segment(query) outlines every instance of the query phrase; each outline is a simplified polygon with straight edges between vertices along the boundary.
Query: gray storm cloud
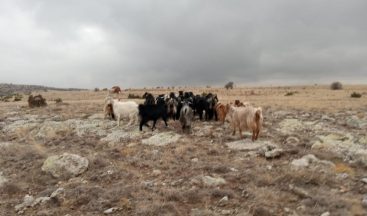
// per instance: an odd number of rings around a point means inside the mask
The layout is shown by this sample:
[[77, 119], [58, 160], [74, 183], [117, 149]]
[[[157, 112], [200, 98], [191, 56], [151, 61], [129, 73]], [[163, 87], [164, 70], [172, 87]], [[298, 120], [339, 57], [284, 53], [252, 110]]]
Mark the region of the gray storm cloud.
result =
[[245, 84], [250, 83], [317, 83], [321, 81], [330, 82], [338, 79], [342, 81], [363, 83], [367, 82], [367, 54], [366, 1], [322, 0], [235, 1], [197, 0], [167, 1], [153, 0], [100, 1], [94, 0], [64, 1], [36, 0], [32, 1], [4, 0], [0, 4], [0, 82], [39, 84], [60, 87], [79, 87], [88, 88], [109, 86], [117, 84], [126, 87], [187, 85], [222, 85], [228, 81]]

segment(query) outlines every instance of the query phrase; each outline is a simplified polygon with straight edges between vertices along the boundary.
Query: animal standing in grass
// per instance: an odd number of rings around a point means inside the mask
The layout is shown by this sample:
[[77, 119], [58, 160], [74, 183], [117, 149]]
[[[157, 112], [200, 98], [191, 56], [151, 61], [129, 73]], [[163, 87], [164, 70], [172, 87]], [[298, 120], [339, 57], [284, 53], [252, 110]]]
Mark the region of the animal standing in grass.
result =
[[124, 119], [128, 119], [129, 121], [127, 125], [128, 127], [132, 124], [137, 123], [138, 119], [138, 105], [136, 102], [132, 101], [125, 101], [127, 102], [120, 101], [111, 97], [107, 97], [109, 98], [106, 98], [106, 107], [110, 106], [111, 107], [112, 107], [114, 117], [115, 117], [118, 122], [118, 126], [120, 126], [120, 121]]
[[230, 106], [229, 109], [226, 119], [227, 120], [229, 121], [231, 126], [233, 130], [233, 134], [234, 136], [238, 127], [241, 139], [243, 138], [242, 131], [244, 130], [248, 130], [252, 131], [252, 141], [253, 141], [257, 140], [260, 132], [262, 128], [263, 120], [262, 109], [259, 107], [256, 108], [251, 106], [242, 107], [238, 107]]

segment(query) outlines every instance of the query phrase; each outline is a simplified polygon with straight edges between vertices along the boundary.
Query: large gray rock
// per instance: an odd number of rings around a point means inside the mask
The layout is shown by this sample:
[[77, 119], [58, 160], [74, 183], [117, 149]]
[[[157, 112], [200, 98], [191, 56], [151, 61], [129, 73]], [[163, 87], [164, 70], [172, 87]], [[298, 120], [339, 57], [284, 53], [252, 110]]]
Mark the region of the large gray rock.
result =
[[56, 155], [48, 157], [44, 162], [42, 168], [42, 170], [46, 172], [51, 173], [51, 175], [57, 178], [61, 177], [68, 178], [77, 176], [81, 174], [87, 170], [89, 164], [88, 159], [85, 158], [78, 155], [66, 153], [65, 153], [61, 155]]
[[267, 146], [273, 146], [275, 145], [267, 141], [262, 141], [258, 140], [254, 142], [251, 141], [251, 139], [242, 139], [244, 140], [239, 140], [231, 142], [226, 143], [227, 147], [232, 150], [249, 151], [257, 151]]
[[[363, 137], [356, 141], [354, 137], [349, 133], [334, 133], [324, 136], [318, 136], [318, 140], [313, 144], [311, 148], [315, 150], [330, 152], [343, 159], [351, 163], [360, 163], [367, 167], [367, 146], [364, 144], [362, 144], [364, 142]], [[362, 142], [361, 144], [358, 142]]]
[[296, 119], [285, 119], [279, 123], [280, 128], [278, 129], [281, 133], [286, 134], [292, 134], [298, 131], [308, 130], [315, 131], [323, 131], [327, 130], [328, 127], [323, 122], [313, 121], [303, 121]]
[[322, 160], [318, 159], [315, 155], [311, 154], [308, 154], [299, 159], [296, 159], [291, 162], [291, 167], [296, 170], [307, 169], [314, 171], [322, 171], [327, 172], [332, 170], [335, 169], [335, 165], [331, 162], [330, 161]]
[[358, 128], [360, 129], [367, 128], [367, 118], [360, 118], [357, 116], [353, 116], [349, 117], [346, 121], [346, 124], [351, 127]]
[[81, 137], [92, 134], [94, 135], [103, 136], [107, 136], [108, 132], [107, 129], [114, 127], [116, 123], [112, 121], [106, 120], [86, 119], [80, 120], [82, 119], [70, 119], [64, 122], [70, 127], [73, 128], [77, 135]]
[[35, 135], [36, 138], [41, 139], [53, 138], [59, 136], [64, 132], [67, 132], [71, 130], [69, 126], [68, 128], [68, 125], [62, 122], [50, 121], [45, 121], [41, 126], [37, 133]]
[[163, 146], [175, 143], [181, 138], [181, 135], [177, 134], [173, 132], [164, 132], [154, 135], [147, 139], [143, 139], [142, 142], [142, 144], [148, 145], [159, 146]]
[[128, 141], [140, 138], [142, 137], [142, 133], [136, 129], [137, 130], [129, 131], [117, 130], [113, 131], [105, 137], [101, 139], [101, 141], [105, 141], [110, 143], [111, 144], [117, 144], [126, 141]]
[[17, 212], [29, 207], [31, 207], [33, 203], [35, 200], [33, 196], [29, 195], [25, 195], [24, 199], [23, 197], [23, 201], [22, 203], [15, 206], [15, 209]]

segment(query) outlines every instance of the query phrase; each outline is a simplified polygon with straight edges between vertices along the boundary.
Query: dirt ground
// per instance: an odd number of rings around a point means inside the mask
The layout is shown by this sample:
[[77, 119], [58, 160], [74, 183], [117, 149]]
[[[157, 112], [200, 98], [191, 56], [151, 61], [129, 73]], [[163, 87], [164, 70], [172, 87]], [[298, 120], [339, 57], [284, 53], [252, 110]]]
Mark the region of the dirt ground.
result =
[[[179, 122], [170, 120], [167, 128], [160, 121], [155, 131], [146, 128], [140, 133], [137, 125], [117, 127], [117, 123], [103, 118], [103, 103], [107, 92], [99, 91], [63, 92], [59, 91], [39, 92], [47, 99], [48, 107], [29, 109], [25, 100], [18, 102], [0, 103], [0, 215], [142, 215], [335, 215], [367, 215], [367, 85], [354, 86], [344, 86], [343, 90], [330, 90], [328, 86], [252, 87], [240, 87], [230, 90], [215, 88], [181, 88], [195, 93], [210, 92], [218, 94], [219, 101], [223, 103], [233, 102], [235, 98], [263, 108], [264, 128], [258, 141], [252, 142], [248, 133], [242, 141], [237, 134], [232, 136], [228, 123], [194, 121], [191, 133], [182, 133]], [[59, 171], [66, 175], [57, 176], [43, 169], [47, 158], [65, 153], [81, 156], [88, 161], [86, 169], [77, 174], [67, 175], [67, 167]], [[142, 95], [146, 90], [156, 95], [181, 90], [177, 89], [130, 89], [115, 97], [127, 100], [128, 94]], [[362, 93], [362, 98], [350, 98], [352, 92]], [[55, 104], [56, 98], [61, 98], [63, 103]], [[291, 96], [284, 96], [291, 91]]]

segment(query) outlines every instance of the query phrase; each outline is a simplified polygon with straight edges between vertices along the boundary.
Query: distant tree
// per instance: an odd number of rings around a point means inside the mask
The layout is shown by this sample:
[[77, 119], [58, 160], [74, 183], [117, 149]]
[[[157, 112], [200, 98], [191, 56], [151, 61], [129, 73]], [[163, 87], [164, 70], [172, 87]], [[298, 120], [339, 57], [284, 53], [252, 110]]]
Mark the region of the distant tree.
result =
[[332, 90], [341, 90], [343, 87], [341, 82], [333, 82], [330, 87]]
[[99, 88], [95, 88], [94, 91], [97, 92], [101, 90]]
[[234, 85], [235, 84], [231, 81], [229, 82], [225, 85], [226, 90], [227, 89], [228, 90], [229, 89], [233, 89]]

